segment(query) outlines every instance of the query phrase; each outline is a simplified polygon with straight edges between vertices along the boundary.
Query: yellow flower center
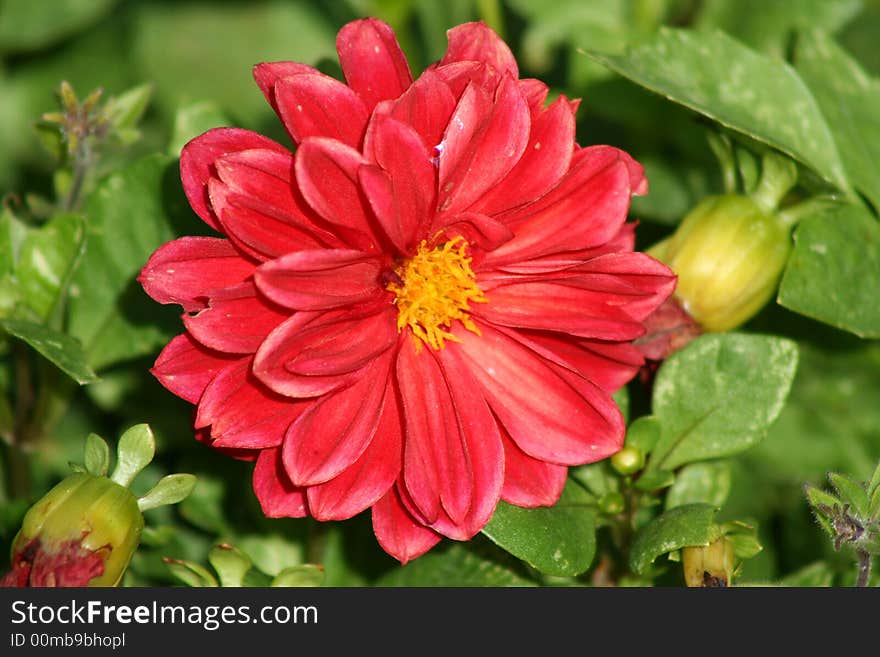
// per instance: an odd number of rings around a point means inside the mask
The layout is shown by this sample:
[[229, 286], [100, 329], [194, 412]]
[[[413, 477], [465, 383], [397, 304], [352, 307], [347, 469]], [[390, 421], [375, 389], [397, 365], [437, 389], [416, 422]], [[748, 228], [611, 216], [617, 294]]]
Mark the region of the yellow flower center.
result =
[[466, 255], [467, 243], [459, 236], [431, 249], [423, 239], [416, 253], [394, 270], [395, 279], [385, 287], [396, 295], [395, 303], [398, 309], [397, 325], [399, 332], [408, 325], [415, 337], [436, 350], [444, 348], [446, 340], [461, 341], [449, 332], [453, 321], [458, 320], [469, 330], [479, 335], [479, 329], [470, 318], [470, 302], [485, 303], [489, 301], [476, 283], [476, 277], [470, 265], [472, 259]]

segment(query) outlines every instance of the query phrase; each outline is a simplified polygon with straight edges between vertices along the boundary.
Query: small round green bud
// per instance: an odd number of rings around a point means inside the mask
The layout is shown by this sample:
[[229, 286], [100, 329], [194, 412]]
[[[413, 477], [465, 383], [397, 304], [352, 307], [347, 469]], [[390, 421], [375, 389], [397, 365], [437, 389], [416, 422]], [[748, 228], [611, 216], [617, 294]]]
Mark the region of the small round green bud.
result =
[[678, 285], [674, 294], [691, 317], [706, 331], [726, 331], [738, 327], [756, 314], [773, 296], [791, 250], [790, 226], [773, 211], [765, 209], [750, 197], [732, 194], [706, 198], [689, 213], [672, 236], [656, 245], [649, 252], [669, 266], [678, 276]]
[[600, 498], [598, 504], [600, 511], [608, 515], [615, 515], [623, 512], [625, 508], [625, 501], [623, 496], [618, 492], [611, 492], [607, 493]]
[[612, 456], [610, 460], [612, 468], [619, 474], [624, 476], [633, 474], [641, 470], [645, 464], [645, 455], [643, 451], [635, 447], [626, 446]]

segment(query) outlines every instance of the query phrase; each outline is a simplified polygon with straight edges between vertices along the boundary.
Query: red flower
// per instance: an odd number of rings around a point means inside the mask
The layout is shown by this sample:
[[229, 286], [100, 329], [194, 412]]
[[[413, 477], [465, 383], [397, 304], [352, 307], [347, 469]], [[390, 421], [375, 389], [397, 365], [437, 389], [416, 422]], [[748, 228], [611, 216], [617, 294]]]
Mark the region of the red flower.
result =
[[297, 146], [294, 152], [254, 132], [230, 128], [212, 130], [188, 143], [181, 156], [181, 180], [194, 211], [225, 238], [185, 237], [160, 247], [144, 268], [139, 280], [156, 301], [183, 305], [186, 332], [169, 342], [151, 371], [169, 390], [198, 406], [194, 425], [207, 442], [238, 457], [256, 459], [253, 487], [266, 515], [344, 519], [371, 507], [374, 530], [382, 548], [403, 562], [422, 554], [443, 537], [470, 539], [489, 521], [499, 499], [530, 508], [557, 501], [569, 466], [603, 459], [621, 448], [625, 424], [610, 394], [636, 374], [643, 360], [630, 341], [644, 334], [642, 320], [672, 292], [674, 275], [654, 259], [633, 251], [633, 227], [625, 224], [631, 194], [647, 190], [642, 168], [624, 152], [607, 146], [580, 148], [575, 142], [575, 102], [563, 96], [545, 106], [548, 88], [537, 80], [519, 79], [516, 61], [503, 41], [481, 22], [450, 29], [448, 53], [414, 81], [391, 28], [375, 18], [348, 23], [338, 34], [337, 47], [347, 85], [302, 64], [287, 62], [257, 64], [254, 77]]

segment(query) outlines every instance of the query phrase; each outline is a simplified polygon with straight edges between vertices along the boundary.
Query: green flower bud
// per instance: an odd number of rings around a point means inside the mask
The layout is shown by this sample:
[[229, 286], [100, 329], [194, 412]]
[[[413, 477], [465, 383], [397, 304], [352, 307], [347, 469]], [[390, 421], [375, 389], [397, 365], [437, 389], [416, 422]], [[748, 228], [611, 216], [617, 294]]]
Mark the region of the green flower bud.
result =
[[28, 510], [13, 544], [12, 571], [3, 579], [3, 584], [39, 586], [115, 586], [121, 578], [139, 542], [144, 523], [137, 497], [129, 490], [106, 477], [83, 473], [76, 473], [64, 479]]
[[755, 315], [773, 296], [791, 250], [790, 227], [776, 212], [767, 209], [751, 197], [733, 194], [707, 197], [688, 214], [673, 235], [648, 251], [666, 264], [679, 276], [675, 295], [686, 311], [705, 331], [727, 331], [739, 326]]
[[694, 546], [682, 548], [682, 562], [685, 581], [688, 587], [725, 587], [730, 584], [734, 571], [736, 560], [733, 546], [726, 536], [722, 536], [706, 546]]
[[600, 498], [598, 504], [600, 511], [608, 515], [615, 515], [623, 512], [625, 508], [625, 500], [622, 494], [615, 491], [607, 493]]
[[638, 448], [630, 446], [626, 446], [612, 456], [610, 460], [612, 468], [619, 474], [624, 476], [633, 474], [641, 470], [645, 464], [645, 455], [644, 451]]

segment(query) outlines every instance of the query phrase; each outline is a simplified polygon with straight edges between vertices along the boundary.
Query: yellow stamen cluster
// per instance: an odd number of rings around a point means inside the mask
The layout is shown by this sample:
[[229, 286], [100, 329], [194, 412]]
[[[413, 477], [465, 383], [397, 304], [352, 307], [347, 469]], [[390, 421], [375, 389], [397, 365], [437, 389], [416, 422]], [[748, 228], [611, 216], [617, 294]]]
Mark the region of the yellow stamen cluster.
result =
[[449, 330], [454, 320], [458, 320], [470, 331], [480, 334], [479, 329], [469, 317], [470, 303], [484, 303], [489, 301], [476, 283], [476, 277], [471, 267], [471, 258], [466, 255], [467, 243], [460, 237], [456, 237], [431, 249], [423, 239], [416, 254], [402, 263], [394, 272], [399, 280], [389, 283], [386, 288], [396, 295], [395, 303], [398, 309], [398, 331], [408, 326], [416, 337], [435, 350], [444, 348], [446, 340], [461, 342]]

